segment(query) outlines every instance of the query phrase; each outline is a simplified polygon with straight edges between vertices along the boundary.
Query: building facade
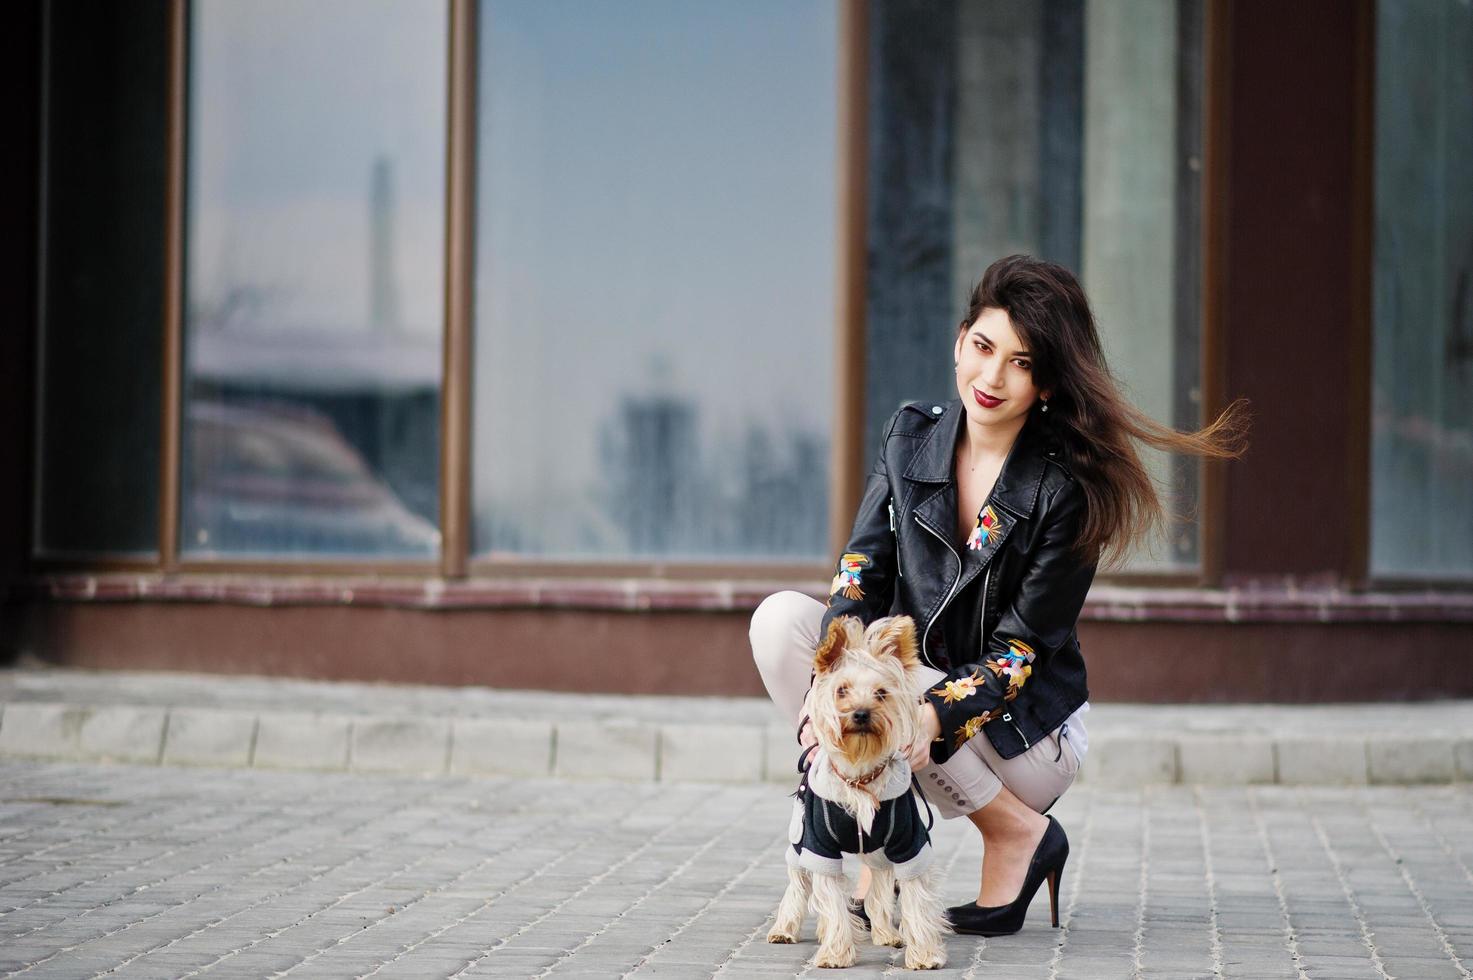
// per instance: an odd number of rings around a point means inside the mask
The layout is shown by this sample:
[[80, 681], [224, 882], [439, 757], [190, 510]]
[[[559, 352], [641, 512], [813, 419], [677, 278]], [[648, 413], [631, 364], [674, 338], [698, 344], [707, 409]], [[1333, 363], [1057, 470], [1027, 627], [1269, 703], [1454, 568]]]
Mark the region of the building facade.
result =
[[1193, 429], [1241, 396], [1253, 404], [1249, 453], [1231, 464], [1149, 460], [1176, 519], [1094, 587], [1080, 629], [1096, 699], [1366, 701], [1473, 694], [1473, 170], [1473, 13], [1457, 0], [1272, 3], [1249, 0], [917, 0], [609, 5], [471, 0], [144, 0], [130, 5], [32, 0], [4, 11], [8, 110], [4, 299], [12, 327], [0, 339], [0, 623], [4, 650], [67, 664], [626, 692], [758, 694], [745, 636], [750, 610], [780, 587], [825, 594], [884, 421], [900, 402], [953, 397], [947, 358], [971, 286], [993, 258], [1027, 251], [1075, 269], [1095, 305], [1109, 360], [1134, 402], [1162, 422]]

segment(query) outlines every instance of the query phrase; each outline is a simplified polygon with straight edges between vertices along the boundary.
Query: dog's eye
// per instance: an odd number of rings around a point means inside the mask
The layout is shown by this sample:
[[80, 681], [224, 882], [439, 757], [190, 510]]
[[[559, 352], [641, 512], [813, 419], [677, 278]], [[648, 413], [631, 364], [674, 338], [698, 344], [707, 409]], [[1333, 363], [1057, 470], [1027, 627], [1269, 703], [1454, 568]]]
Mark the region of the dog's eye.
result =
[[876, 690], [876, 700], [884, 700], [888, 693], [884, 688], [880, 688]]
[[841, 686], [837, 689], [836, 696], [841, 698], [847, 695], [848, 691], [846, 686]]

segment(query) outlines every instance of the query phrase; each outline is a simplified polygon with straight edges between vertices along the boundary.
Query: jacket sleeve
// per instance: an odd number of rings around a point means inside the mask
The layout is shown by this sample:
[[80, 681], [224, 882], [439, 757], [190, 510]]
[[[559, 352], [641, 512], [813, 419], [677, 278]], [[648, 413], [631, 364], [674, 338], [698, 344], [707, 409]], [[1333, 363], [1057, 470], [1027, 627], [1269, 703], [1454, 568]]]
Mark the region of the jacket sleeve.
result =
[[982, 660], [956, 666], [945, 680], [926, 693], [941, 723], [941, 736], [932, 744], [932, 759], [943, 763], [988, 722], [1001, 716], [1024, 687], [1036, 666], [1041, 669], [1050, 657], [1067, 642], [1073, 632], [1096, 570], [1096, 562], [1083, 560], [1073, 549], [1083, 520], [1085, 501], [1083, 490], [1072, 481], [1058, 491], [1047, 508], [1031, 562], [1019, 582], [1014, 600], [1004, 610], [980, 654]]
[[874, 465], [869, 474], [848, 541], [829, 586], [828, 603], [819, 627], [820, 638], [826, 635], [830, 623], [837, 615], [856, 616], [866, 625], [889, 613], [893, 597], [896, 556], [895, 539], [890, 520], [891, 487], [886, 460], [886, 445], [900, 415], [899, 411], [887, 422]]

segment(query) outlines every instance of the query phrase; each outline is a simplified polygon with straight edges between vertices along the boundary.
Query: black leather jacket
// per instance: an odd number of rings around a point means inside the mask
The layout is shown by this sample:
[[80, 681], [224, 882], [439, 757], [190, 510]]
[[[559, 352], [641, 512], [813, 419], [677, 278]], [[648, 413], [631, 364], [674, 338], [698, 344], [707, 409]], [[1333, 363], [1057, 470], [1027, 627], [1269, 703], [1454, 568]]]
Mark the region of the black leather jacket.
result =
[[979, 731], [986, 734], [1001, 758], [1014, 758], [1056, 728], [1087, 699], [1086, 673], [1076, 634], [1077, 619], [1095, 573], [1095, 563], [1073, 553], [1086, 499], [1039, 417], [1031, 417], [1014, 444], [983, 509], [987, 525], [974, 532], [975, 551], [956, 541], [958, 503], [953, 460], [966, 415], [961, 401], [941, 405], [922, 401], [903, 406], [889, 421], [834, 581], [819, 635], [836, 615], [856, 615], [866, 624], [885, 615], [906, 614], [915, 618], [920, 657], [949, 676], [927, 693], [941, 721], [941, 736], [932, 746], [932, 758], [941, 763]]

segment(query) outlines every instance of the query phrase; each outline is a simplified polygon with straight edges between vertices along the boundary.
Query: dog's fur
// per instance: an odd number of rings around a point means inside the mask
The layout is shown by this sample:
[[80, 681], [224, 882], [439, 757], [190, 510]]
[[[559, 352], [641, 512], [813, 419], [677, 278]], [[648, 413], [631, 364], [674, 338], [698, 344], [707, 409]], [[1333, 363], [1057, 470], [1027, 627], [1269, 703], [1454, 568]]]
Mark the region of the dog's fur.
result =
[[[914, 678], [918, 667], [914, 621], [904, 615], [877, 620], [866, 629], [854, 617], [836, 617], [815, 654], [815, 682], [809, 698], [813, 729], [821, 752], [841, 778], [827, 781], [833, 801], [852, 814], [867, 833], [873, 823], [878, 805], [874, 793], [845, 782], [874, 772], [881, 765], [904, 768], [903, 780], [910, 781], [909, 765], [900, 749], [919, 735], [919, 690]], [[891, 924], [897, 875], [881, 850], [865, 855], [873, 874], [864, 905], [875, 945], [905, 947], [905, 966], [910, 969], [933, 969], [946, 965], [945, 936], [950, 930], [937, 890], [935, 868], [899, 881], [899, 924]], [[818, 967], [849, 967], [858, 960], [857, 935], [863, 924], [848, 910], [848, 884], [844, 875], [814, 873], [790, 863], [788, 887], [767, 938], [770, 943], [796, 943], [810, 900], [817, 915], [819, 946], [815, 962]]]

